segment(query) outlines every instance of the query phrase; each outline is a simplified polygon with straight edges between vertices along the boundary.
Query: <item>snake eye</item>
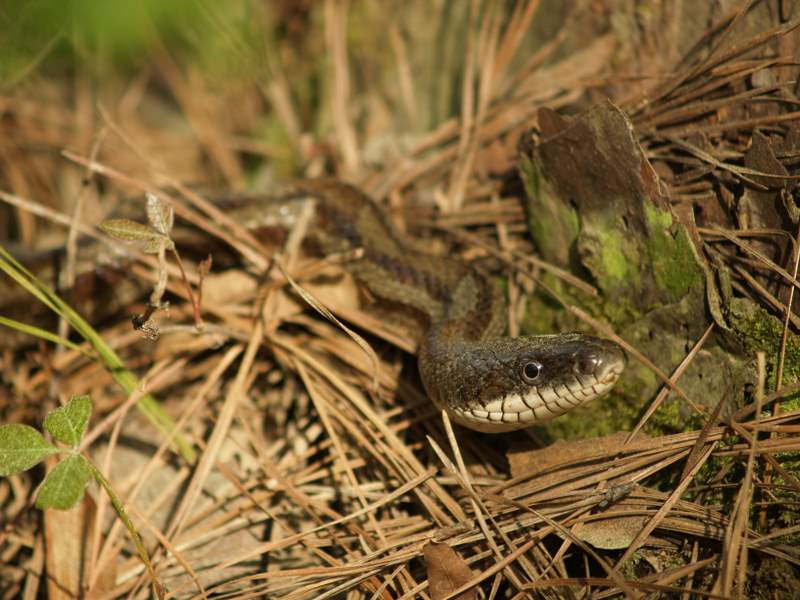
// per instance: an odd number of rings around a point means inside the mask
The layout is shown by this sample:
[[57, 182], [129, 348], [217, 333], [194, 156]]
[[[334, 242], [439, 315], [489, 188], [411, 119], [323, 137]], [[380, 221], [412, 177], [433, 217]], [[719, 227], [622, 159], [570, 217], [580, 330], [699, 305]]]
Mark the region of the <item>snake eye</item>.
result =
[[536, 380], [539, 376], [542, 370], [542, 365], [538, 362], [533, 361], [525, 364], [522, 370], [522, 374], [523, 378], [526, 382], [532, 382]]

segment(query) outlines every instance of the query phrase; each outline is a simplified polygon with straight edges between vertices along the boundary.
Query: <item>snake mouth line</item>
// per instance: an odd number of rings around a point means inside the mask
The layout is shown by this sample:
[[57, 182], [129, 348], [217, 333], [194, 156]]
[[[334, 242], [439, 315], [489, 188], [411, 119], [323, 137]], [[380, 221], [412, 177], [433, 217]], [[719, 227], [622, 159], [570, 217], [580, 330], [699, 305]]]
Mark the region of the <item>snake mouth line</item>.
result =
[[512, 393], [492, 401], [481, 407], [463, 407], [453, 408], [452, 413], [456, 420], [469, 427], [486, 432], [510, 431], [523, 428], [552, 419], [606, 394], [611, 390], [622, 372], [622, 368], [609, 370], [600, 378], [590, 374], [581, 378], [573, 377], [575, 383], [540, 389], [533, 387], [523, 395]]

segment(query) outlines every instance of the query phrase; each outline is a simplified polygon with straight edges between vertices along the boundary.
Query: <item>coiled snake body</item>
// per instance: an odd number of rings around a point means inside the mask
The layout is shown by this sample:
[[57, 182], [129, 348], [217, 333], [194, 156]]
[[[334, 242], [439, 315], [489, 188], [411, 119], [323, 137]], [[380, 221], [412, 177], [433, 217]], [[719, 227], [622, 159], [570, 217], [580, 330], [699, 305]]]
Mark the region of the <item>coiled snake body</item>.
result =
[[324, 253], [343, 252], [357, 248], [361, 250], [360, 257], [347, 265], [355, 278], [376, 296], [412, 309], [424, 317], [426, 329], [420, 336], [418, 367], [424, 387], [433, 402], [448, 413], [455, 422], [478, 431], [499, 432], [519, 429], [553, 418], [604, 394], [612, 388], [625, 365], [624, 354], [616, 343], [580, 333], [570, 333], [513, 338], [505, 337], [506, 304], [501, 290], [492, 280], [464, 262], [452, 258], [429, 255], [412, 249], [392, 227], [379, 207], [364, 193], [337, 180], [310, 180], [296, 183], [290, 195], [311, 197], [317, 205], [314, 235]]

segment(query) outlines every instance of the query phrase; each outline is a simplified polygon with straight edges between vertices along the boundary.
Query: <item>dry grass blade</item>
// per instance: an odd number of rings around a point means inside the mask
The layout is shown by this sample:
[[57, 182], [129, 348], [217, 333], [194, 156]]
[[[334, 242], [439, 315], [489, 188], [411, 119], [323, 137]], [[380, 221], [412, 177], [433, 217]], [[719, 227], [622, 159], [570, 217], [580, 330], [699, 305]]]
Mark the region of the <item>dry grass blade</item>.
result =
[[[701, 349], [713, 330], [715, 324], [711, 323], [706, 330], [690, 351], [677, 367], [669, 379], [675, 384], [691, 363], [693, 359]], [[647, 409], [642, 417], [628, 436], [626, 443], [633, 440], [648, 420], [663, 402], [671, 391], [670, 387], [664, 387], [659, 393]]]
[[[472, 511], [476, 518], [480, 529], [485, 539], [500, 563], [504, 558], [486, 522], [487, 514], [494, 528], [513, 553], [516, 549], [510, 539], [504, 535], [492, 517], [491, 513], [483, 503], [471, 484], [468, 472], [465, 465], [453, 430], [446, 412], [442, 411], [442, 417], [450, 444], [459, 467], [455, 467], [435, 441], [429, 437], [428, 441], [447, 469], [456, 476], [459, 483], [469, 495], [472, 506]], [[520, 579], [511, 567], [504, 572], [516, 589], [520, 589], [521, 584]], [[455, 591], [451, 593], [456, 595]]]
[[214, 431], [200, 460], [179, 508], [176, 512], [176, 516], [168, 533], [170, 537], [174, 537], [180, 532], [183, 522], [188, 516], [193, 504], [201, 493], [206, 480], [216, 461], [216, 455], [220, 452], [221, 446], [234, 417], [237, 405], [245, 394], [244, 387], [246, 376], [253, 363], [256, 352], [262, 340], [262, 327], [257, 324], [252, 333], [250, 341], [242, 358], [237, 377], [229, 389], [223, 410], [217, 419]]
[[[737, 495], [733, 513], [734, 516], [726, 533], [723, 548], [722, 566], [719, 578], [714, 589], [726, 596], [730, 596], [733, 592], [733, 586], [735, 578], [740, 595], [744, 587], [744, 579], [742, 573], [746, 572], [747, 566], [748, 549], [747, 538], [748, 528], [747, 524], [753, 492], [753, 483], [756, 449], [758, 439], [756, 430], [751, 442], [744, 479]], [[766, 360], [763, 353], [758, 354], [758, 375], [759, 383], [757, 391], [757, 405], [756, 416], [760, 415], [766, 377]]]
[[357, 333], [345, 325], [328, 309], [308, 292], [298, 285], [285, 269], [281, 260], [276, 258], [275, 263], [281, 271], [283, 275], [298, 295], [315, 310], [342, 330], [361, 348], [372, 364], [372, 387], [375, 392], [378, 388], [379, 368], [379, 360], [375, 352], [366, 340]]
[[614, 570], [618, 570], [633, 554], [641, 545], [644, 541], [668, 514], [674, 505], [680, 498], [697, 473], [709, 458], [714, 448], [714, 444], [711, 444], [698, 460], [694, 466], [679, 483], [669, 496], [657, 513], [646, 524], [620, 558]]
[[[788, 299], [784, 311], [784, 321], [776, 375], [776, 391], [780, 391], [783, 386], [784, 371], [787, 343], [789, 336], [789, 324], [794, 314], [794, 308], [795, 288], [793, 285], [789, 291]], [[792, 278], [797, 281], [798, 271], [800, 267], [800, 228], [799, 226], [793, 248], [793, 263]], [[776, 413], [780, 410], [776, 408]]]
[[[493, 245], [476, 236], [457, 229], [446, 227], [439, 227], [443, 230], [456, 237], [485, 249], [491, 254], [507, 263], [526, 276], [530, 276], [528, 270], [519, 266], [518, 262], [523, 262], [552, 274], [566, 283], [592, 296], [597, 296], [598, 292], [596, 288], [572, 274], [533, 255], [526, 255], [515, 251], [499, 250]], [[511, 255], [517, 262], [508, 261], [507, 254]]]
[[767, 186], [761, 184], [752, 179], [744, 175], [754, 175], [760, 177], [791, 180], [792, 179], [800, 179], [800, 175], [795, 176], [789, 175], [782, 175], [767, 173], [748, 168], [726, 163], [717, 159], [708, 153], [684, 141], [678, 139], [667, 137], [671, 141], [691, 154], [717, 168], [725, 170], [732, 173], [755, 189], [762, 190], [768, 190]]
[[325, 40], [327, 49], [332, 58], [333, 68], [333, 80], [334, 90], [332, 96], [332, 113], [334, 117], [334, 124], [346, 171], [355, 173], [361, 161], [359, 154], [354, 127], [350, 121], [348, 108], [350, 101], [350, 76], [346, 49], [347, 15], [347, 4], [333, 0], [325, 0], [324, 4]]
[[[740, 69], [730, 75], [709, 81], [704, 81], [693, 89], [686, 91], [676, 98], [663, 103], [649, 115], [635, 119], [636, 124], [645, 132], [651, 131], [659, 126], [667, 126], [688, 120], [694, 117], [700, 117], [731, 102], [729, 98], [717, 101], [699, 100], [708, 94], [726, 86], [739, 81], [744, 77], [776, 65], [779, 61], [772, 59], [759, 60], [755, 65]], [[738, 96], [742, 100], [754, 97], [760, 94], [767, 94], [778, 89], [774, 87], [759, 88], [745, 92]]]

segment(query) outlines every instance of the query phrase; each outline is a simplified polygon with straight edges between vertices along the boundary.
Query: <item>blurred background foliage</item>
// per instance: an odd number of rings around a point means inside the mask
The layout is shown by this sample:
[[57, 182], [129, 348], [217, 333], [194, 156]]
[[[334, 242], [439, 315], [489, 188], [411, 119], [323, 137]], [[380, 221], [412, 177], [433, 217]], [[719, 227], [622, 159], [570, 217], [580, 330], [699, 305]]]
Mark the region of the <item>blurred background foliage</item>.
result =
[[[37, 84], [83, 80], [91, 85], [95, 100], [112, 110], [137, 80], [148, 90], [136, 92], [149, 101], [159, 97], [171, 106], [176, 99], [186, 112], [188, 100], [179, 96], [171, 69], [185, 79], [187, 93], [214, 96], [199, 99], [219, 118], [212, 103], [228, 104], [231, 112], [223, 116], [236, 122], [233, 129], [259, 140], [282, 175], [292, 174], [297, 167], [299, 138], [309, 132], [316, 141], [330, 130], [333, 117], [329, 100], [337, 80], [330, 41], [337, 25], [346, 30], [349, 114], [369, 154], [367, 162], [382, 162], [388, 147], [395, 156], [416, 136], [432, 130], [462, 110], [466, 62], [470, 35], [474, 41], [483, 22], [491, 16], [504, 28], [515, 13], [511, 3], [471, 3], [443, 0], [410, 4], [398, 1], [341, 3], [281, 0], [275, 2], [188, 0], [143, 0], [139, 2], [32, 0], [6, 3], [0, 11], [0, 89], [15, 96], [36, 89]], [[567, 12], [559, 3], [545, 2], [549, 6], [524, 36], [512, 61], [519, 63], [555, 35]], [[569, 52], [570, 44], [562, 44], [557, 53]]]
[[201, 63], [213, 75], [242, 75], [255, 65], [242, 61], [254, 60], [258, 42], [269, 29], [263, 27], [264, 19], [276, 17], [269, 3], [257, 4], [247, 0], [235, 0], [224, 3], [188, 0], [143, 0], [139, 2], [105, 2], [101, 0], [83, 0], [75, 2], [51, 0], [8, 3], [2, 14], [5, 35], [4, 44], [3, 77], [5, 84], [20, 79], [34, 67], [40, 67], [52, 74], [65, 69], [83, 68], [98, 76], [108, 75], [111, 69], [116, 75], [134, 72], [151, 61], [158, 42], [184, 60]]

